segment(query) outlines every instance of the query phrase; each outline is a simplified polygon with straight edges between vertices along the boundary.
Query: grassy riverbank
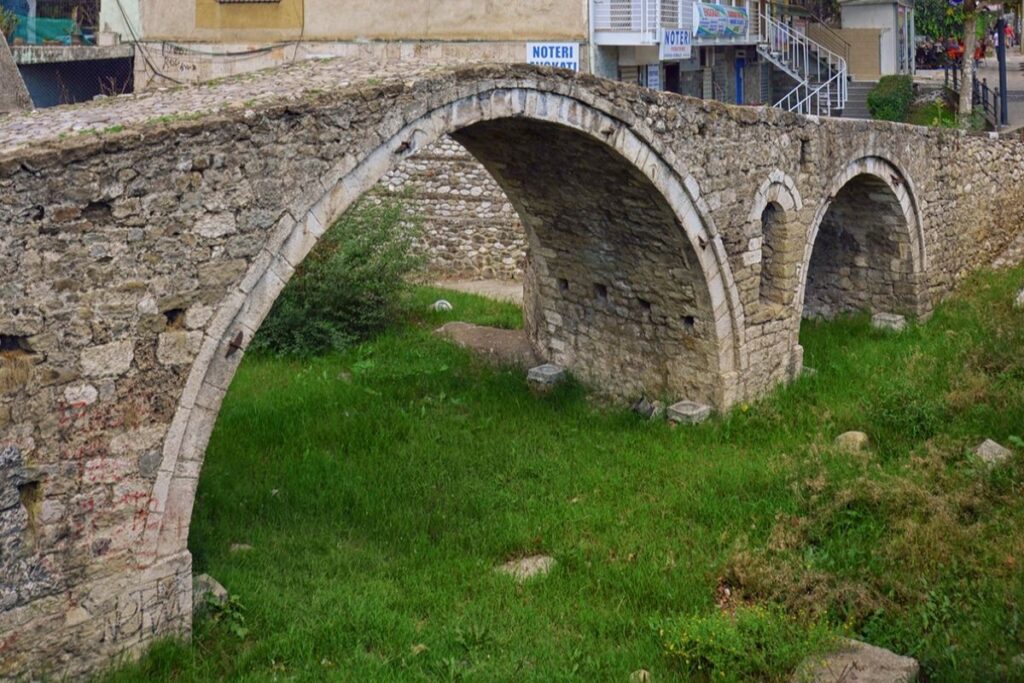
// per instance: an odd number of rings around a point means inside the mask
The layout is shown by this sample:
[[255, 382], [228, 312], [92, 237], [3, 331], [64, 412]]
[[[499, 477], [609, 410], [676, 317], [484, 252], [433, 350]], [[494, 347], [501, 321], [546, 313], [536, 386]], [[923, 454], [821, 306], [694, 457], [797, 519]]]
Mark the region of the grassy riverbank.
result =
[[[933, 681], [1021, 680], [1024, 667], [1010, 664], [1024, 649], [1024, 466], [1019, 437], [1024, 436], [1024, 314], [1010, 306], [1024, 270], [975, 277], [927, 323], [896, 336], [873, 331], [864, 317], [803, 327], [807, 364], [818, 371], [769, 398], [694, 428], [673, 429], [597, 403], [575, 384], [540, 399], [529, 394], [521, 372], [493, 370], [429, 333], [446, 319], [517, 326], [517, 308], [449, 293], [455, 313], [429, 313], [345, 354], [300, 361], [247, 357], [224, 404], [203, 470], [190, 541], [197, 572], [209, 572], [238, 597], [244, 624], [233, 610], [199, 622], [192, 645], [161, 644], [141, 663], [111, 675], [109, 681], [418, 680], [624, 680], [643, 667], [658, 681], [690, 676], [684, 659], [666, 654], [686, 630], [691, 647], [714, 650], [704, 618], [747, 605], [765, 606], [769, 627], [760, 646], [774, 656], [758, 676], [786, 681], [789, 662], [828, 633], [846, 633], [919, 658]], [[491, 569], [509, 558], [539, 551], [559, 562], [549, 576], [520, 586]], [[968, 451], [987, 436], [1015, 449], [1013, 462], [989, 472]], [[832, 448], [836, 434], [855, 429], [869, 433], [873, 448], [864, 454], [842, 455]], [[418, 311], [438, 293], [418, 290]], [[252, 544], [249, 551], [230, 552], [232, 543]]]

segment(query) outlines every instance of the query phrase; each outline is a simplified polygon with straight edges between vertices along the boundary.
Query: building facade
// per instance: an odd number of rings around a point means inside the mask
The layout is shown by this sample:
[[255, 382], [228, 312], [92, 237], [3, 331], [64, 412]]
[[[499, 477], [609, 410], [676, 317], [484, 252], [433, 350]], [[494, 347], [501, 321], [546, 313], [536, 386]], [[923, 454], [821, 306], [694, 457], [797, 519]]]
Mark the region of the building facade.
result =
[[140, 89], [182, 82], [197, 82], [251, 71], [303, 59], [334, 56], [385, 63], [399, 61], [439, 62], [466, 61], [526, 62], [529, 43], [576, 44], [579, 67], [588, 69], [586, 44], [588, 39], [587, 0], [524, 0], [513, 3], [471, 0], [403, 0], [338, 2], [334, 0], [184, 0], [176, 3], [163, 0], [103, 0], [100, 21], [101, 30], [137, 44], [136, 87]]

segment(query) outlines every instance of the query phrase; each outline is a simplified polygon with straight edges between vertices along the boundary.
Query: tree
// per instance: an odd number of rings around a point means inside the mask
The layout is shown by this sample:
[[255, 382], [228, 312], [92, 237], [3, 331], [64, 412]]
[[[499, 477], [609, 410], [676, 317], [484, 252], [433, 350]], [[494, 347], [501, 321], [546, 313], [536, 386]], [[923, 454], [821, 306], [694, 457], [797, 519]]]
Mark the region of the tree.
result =
[[915, 26], [918, 34], [924, 35], [934, 40], [944, 41], [951, 37], [958, 39], [962, 37], [963, 23], [963, 14], [960, 5], [952, 5], [949, 0], [919, 0], [915, 3], [914, 14]]
[[962, 59], [963, 65], [959, 104], [959, 115], [962, 122], [966, 122], [972, 114], [973, 99], [974, 53], [977, 39], [976, 34], [976, 26], [978, 10], [977, 0], [962, 0], [963, 18], [964, 50]]

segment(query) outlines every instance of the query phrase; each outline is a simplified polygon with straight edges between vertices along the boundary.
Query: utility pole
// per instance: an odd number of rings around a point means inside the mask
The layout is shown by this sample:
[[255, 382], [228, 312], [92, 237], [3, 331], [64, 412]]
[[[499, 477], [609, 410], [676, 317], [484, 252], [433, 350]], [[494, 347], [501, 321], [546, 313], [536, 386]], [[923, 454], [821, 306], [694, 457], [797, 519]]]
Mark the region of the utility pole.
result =
[[1007, 82], [1006, 59], [1006, 38], [1005, 34], [1006, 22], [1004, 17], [1000, 16], [996, 23], [997, 47], [997, 55], [999, 75], [999, 91], [1000, 95], [999, 99], [1000, 105], [999, 120], [1001, 125], [1007, 125], [1008, 119]]

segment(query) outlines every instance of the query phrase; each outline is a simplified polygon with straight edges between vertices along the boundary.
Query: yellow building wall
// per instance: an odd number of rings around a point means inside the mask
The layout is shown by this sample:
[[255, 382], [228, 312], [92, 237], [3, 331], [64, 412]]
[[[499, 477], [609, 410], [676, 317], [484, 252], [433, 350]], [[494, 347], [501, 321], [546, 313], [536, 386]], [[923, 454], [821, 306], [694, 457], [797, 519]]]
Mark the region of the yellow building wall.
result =
[[279, 3], [220, 3], [215, 0], [142, 0], [142, 20], [145, 40], [225, 42], [261, 42], [298, 39], [346, 41], [357, 40], [496, 41], [519, 40], [564, 40], [585, 41], [587, 37], [587, 0], [283, 0]]

